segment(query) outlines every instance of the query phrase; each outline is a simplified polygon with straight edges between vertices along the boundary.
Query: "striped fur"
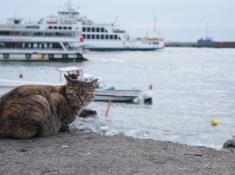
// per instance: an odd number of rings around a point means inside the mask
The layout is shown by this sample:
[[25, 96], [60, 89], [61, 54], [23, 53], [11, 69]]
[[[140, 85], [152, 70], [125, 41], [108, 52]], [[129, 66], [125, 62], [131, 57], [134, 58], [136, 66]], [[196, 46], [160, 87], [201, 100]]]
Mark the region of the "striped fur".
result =
[[67, 82], [66, 86], [50, 86], [30, 85], [22, 86], [18, 87], [5, 95], [0, 99], [0, 137], [7, 138], [23, 139], [27, 139], [38, 136], [47, 136], [54, 135], [60, 131], [68, 131], [68, 124], [74, 121], [76, 117], [79, 113], [81, 109], [93, 100], [94, 96], [94, 88], [97, 82], [97, 79], [92, 82], [85, 82], [81, 81], [73, 80], [66, 76]]

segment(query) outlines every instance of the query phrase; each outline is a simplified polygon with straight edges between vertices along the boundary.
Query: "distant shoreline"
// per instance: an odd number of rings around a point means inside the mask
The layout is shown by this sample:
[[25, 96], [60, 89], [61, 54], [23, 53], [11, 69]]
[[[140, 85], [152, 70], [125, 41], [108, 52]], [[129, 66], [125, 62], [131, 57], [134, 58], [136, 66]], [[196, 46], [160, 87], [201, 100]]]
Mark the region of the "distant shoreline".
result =
[[235, 41], [229, 41], [231, 42], [225, 41], [213, 41], [209, 39], [208, 40], [206, 39], [202, 39], [195, 42], [179, 42], [181, 41], [177, 42], [178, 41], [174, 42], [167, 42], [165, 43], [165, 47], [186, 47], [203, 48], [235, 48]]
[[190, 146], [178, 144], [170, 142], [149, 140], [134, 139], [122, 136], [107, 137], [94, 134], [86, 134], [74, 135], [66, 133], [61, 133], [55, 136], [43, 138], [37, 138], [30, 140], [16, 140], [0, 139], [0, 170], [2, 174], [89, 174], [146, 174], [162, 174], [166, 175], [179, 174], [234, 174], [235, 155], [222, 151], [218, 151], [211, 148]]

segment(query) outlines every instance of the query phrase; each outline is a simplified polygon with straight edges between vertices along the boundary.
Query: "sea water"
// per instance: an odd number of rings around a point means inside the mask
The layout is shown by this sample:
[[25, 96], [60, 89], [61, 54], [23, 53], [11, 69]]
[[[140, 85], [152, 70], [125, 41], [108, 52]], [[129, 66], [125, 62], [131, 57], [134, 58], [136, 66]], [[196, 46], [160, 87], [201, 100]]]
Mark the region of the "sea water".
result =
[[[81, 119], [74, 122], [72, 126], [78, 134], [81, 132], [94, 132], [106, 135], [115, 135], [120, 134], [138, 138], [149, 139], [166, 140], [185, 144], [207, 146], [216, 148], [220, 148], [225, 141], [232, 138], [235, 133], [235, 49], [208, 49], [186, 48], [165, 48], [164, 50], [147, 52], [89, 52], [84, 55], [90, 60], [82, 63], [25, 63], [15, 62], [10, 63], [0, 62], [0, 79], [19, 79], [19, 74], [23, 74], [23, 79], [29, 81], [52, 82], [59, 82], [60, 76], [58, 70], [59, 67], [72, 66], [80, 66], [85, 72], [102, 78], [107, 87], [113, 86], [117, 89], [136, 89], [147, 90], [150, 84], [153, 85], [153, 105], [138, 104], [112, 103], [108, 117], [104, 116], [108, 107], [108, 103], [104, 102], [94, 102], [90, 104], [90, 108], [97, 110], [98, 114], [97, 118]], [[212, 127], [210, 123], [211, 119], [215, 119], [219, 122], [217, 126]]]

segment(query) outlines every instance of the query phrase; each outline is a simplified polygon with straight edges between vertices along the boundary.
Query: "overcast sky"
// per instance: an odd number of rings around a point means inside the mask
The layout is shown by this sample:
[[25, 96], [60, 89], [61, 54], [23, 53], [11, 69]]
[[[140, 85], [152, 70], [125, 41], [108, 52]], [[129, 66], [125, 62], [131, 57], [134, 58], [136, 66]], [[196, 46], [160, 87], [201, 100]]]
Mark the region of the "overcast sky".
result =
[[[136, 36], [143, 35], [153, 30], [154, 16], [156, 14], [157, 22], [157, 30], [161, 32], [166, 39], [170, 41], [194, 41], [201, 37], [204, 37], [206, 33], [206, 23], [208, 23], [208, 30], [209, 36], [213, 37], [216, 40], [231, 40], [235, 41], [235, 0], [71, 0], [75, 7], [79, 6], [83, 15], [84, 15], [96, 22], [109, 23], [116, 21], [132, 35]], [[4, 23], [8, 17], [15, 17], [13, 16], [21, 17], [28, 20], [34, 20], [51, 14], [55, 14], [59, 7], [62, 7], [67, 0], [1, 0], [2, 2], [0, 8], [0, 19], [1, 23]]]

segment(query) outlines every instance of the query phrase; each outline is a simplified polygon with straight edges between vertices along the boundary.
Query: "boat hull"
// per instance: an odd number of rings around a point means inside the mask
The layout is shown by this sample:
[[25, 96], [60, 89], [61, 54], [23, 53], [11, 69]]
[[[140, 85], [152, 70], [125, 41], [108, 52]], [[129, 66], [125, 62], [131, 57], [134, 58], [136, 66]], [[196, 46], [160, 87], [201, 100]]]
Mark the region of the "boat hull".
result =
[[95, 101], [104, 101], [121, 102], [138, 102], [138, 98], [141, 96], [141, 92], [143, 91], [137, 90], [98, 90], [96, 91], [95, 92]]
[[127, 97], [129, 96], [124, 97], [120, 96], [121, 97], [117, 96], [107, 96], [103, 95], [95, 94], [95, 101], [105, 101], [120, 102], [133, 102], [133, 100], [137, 97], [132, 98], [134, 97]]

